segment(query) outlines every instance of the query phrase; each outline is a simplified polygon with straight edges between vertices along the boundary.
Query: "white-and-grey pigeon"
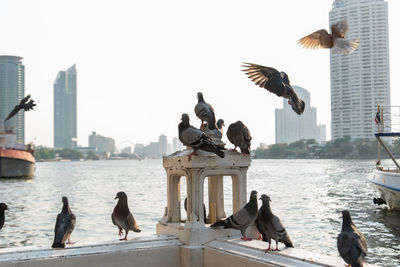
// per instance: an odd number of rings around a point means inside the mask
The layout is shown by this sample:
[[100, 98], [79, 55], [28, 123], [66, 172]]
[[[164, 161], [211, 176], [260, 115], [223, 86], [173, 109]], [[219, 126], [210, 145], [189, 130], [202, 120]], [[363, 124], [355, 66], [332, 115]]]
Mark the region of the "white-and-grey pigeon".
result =
[[305, 48], [310, 49], [315, 49], [324, 48], [331, 49], [331, 54], [349, 54], [356, 50], [360, 44], [360, 40], [358, 39], [347, 40], [345, 39], [348, 32], [348, 22], [344, 19], [337, 23], [331, 25], [331, 35], [324, 29], [319, 30], [308, 35], [298, 40], [298, 44]]
[[235, 147], [233, 150], [236, 150], [236, 147], [240, 148], [242, 154], [250, 154], [250, 149], [252, 137], [249, 130], [241, 121], [237, 121], [237, 122], [230, 124], [229, 126], [226, 134], [228, 139]]
[[8, 210], [8, 206], [4, 203], [0, 203], [0, 230], [1, 230], [4, 224], [5, 220], [5, 210]]
[[61, 213], [57, 216], [54, 232], [54, 240], [52, 246], [52, 248], [64, 248], [66, 243], [67, 244], [73, 244], [70, 239], [71, 234], [74, 229], [76, 222], [76, 216], [74, 215], [69, 207], [68, 198], [64, 196], [62, 199], [63, 205]]
[[249, 226], [254, 224], [257, 217], [258, 206], [257, 195], [257, 191], [253, 190], [250, 195], [250, 199], [248, 203], [241, 209], [226, 219], [215, 223], [210, 227], [218, 227], [223, 226], [225, 230], [225, 228], [232, 228], [241, 231], [243, 241], [244, 240], [252, 240], [246, 236], [246, 230]]
[[212, 130], [216, 128], [215, 122], [216, 124], [215, 113], [213, 108], [210, 104], [205, 102], [203, 96], [204, 95], [200, 92], [197, 93], [198, 102], [196, 105], [194, 110], [196, 115], [202, 122], [200, 127], [205, 123], [203, 122], [207, 122], [208, 127], [211, 131]]
[[258, 212], [258, 216], [256, 222], [256, 226], [259, 232], [261, 233], [263, 241], [270, 243], [268, 247], [265, 251], [271, 250], [271, 239], [274, 239], [276, 243], [276, 248], [272, 251], [279, 251], [278, 242], [284, 243], [286, 247], [293, 247], [293, 244], [286, 230], [277, 216], [272, 213], [269, 202], [271, 201], [269, 196], [263, 194], [260, 198], [262, 201], [262, 206]]
[[364, 236], [357, 228], [352, 221], [349, 211], [345, 210], [342, 213], [343, 218], [342, 224], [342, 228], [341, 232], [338, 236], [337, 241], [337, 247], [340, 255], [346, 263], [353, 267], [362, 267], [365, 261], [365, 258], [367, 254], [367, 244], [366, 240]]
[[280, 97], [283, 97], [287, 99], [289, 104], [296, 113], [300, 115], [304, 112], [305, 104], [303, 100], [299, 98], [297, 94], [290, 84], [288, 76], [284, 71], [280, 72], [273, 68], [255, 64], [249, 63], [244, 63], [243, 67], [246, 67], [241, 71], [244, 71], [253, 82], [260, 87], [264, 88]]
[[131, 230], [135, 232], [141, 232], [137, 223], [129, 209], [128, 205], [127, 196], [125, 192], [119, 191], [114, 199], [118, 199], [118, 202], [115, 207], [112, 214], [111, 213], [111, 217], [113, 224], [117, 226], [119, 230], [119, 236], [122, 236], [123, 232], [122, 230], [125, 230], [125, 234], [124, 238], [119, 239], [122, 240], [127, 240], [128, 231]]
[[184, 113], [181, 118], [181, 121], [178, 126], [179, 139], [184, 145], [192, 148], [193, 152], [189, 156], [189, 160], [191, 160], [191, 156], [196, 154], [197, 150], [202, 150], [215, 153], [217, 155], [222, 158], [225, 156], [224, 152], [213, 142], [211, 138], [202, 131], [190, 125], [189, 119], [189, 115]]
[[221, 140], [223, 136], [223, 128], [225, 125], [224, 126], [224, 121], [223, 119], [219, 119], [216, 124], [216, 128], [214, 129], [208, 129], [210, 128], [206, 126], [208, 125], [203, 124], [199, 129], [206, 133], [209, 137], [214, 138]]

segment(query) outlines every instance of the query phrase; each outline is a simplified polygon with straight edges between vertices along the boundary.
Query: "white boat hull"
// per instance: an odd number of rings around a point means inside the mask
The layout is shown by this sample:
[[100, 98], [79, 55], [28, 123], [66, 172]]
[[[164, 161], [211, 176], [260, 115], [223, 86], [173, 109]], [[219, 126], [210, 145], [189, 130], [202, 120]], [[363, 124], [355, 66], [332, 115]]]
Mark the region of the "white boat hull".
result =
[[370, 181], [374, 186], [380, 194], [381, 197], [387, 204], [391, 209], [400, 210], [400, 172], [391, 172], [383, 170], [375, 170], [373, 175]]

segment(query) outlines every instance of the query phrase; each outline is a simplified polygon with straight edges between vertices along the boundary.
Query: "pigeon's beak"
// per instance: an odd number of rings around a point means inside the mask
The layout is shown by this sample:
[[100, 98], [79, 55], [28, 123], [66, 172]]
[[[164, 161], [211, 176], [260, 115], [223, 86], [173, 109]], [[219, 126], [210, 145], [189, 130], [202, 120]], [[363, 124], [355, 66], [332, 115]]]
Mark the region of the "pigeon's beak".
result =
[[115, 199], [118, 199], [118, 196], [116, 196]]

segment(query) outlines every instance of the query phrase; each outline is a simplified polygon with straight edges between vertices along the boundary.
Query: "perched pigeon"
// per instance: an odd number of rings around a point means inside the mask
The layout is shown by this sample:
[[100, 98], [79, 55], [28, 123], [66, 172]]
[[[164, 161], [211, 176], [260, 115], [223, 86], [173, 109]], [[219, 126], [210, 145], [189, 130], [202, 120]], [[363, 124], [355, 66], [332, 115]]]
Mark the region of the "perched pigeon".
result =
[[219, 140], [222, 139], [223, 135], [223, 128], [225, 125], [224, 126], [224, 121], [223, 119], [219, 119], [216, 124], [216, 128], [211, 130], [211, 129], [208, 128], [207, 125], [202, 125], [199, 129], [206, 133], [209, 137], [219, 139]]
[[219, 157], [223, 158], [225, 155], [223, 151], [215, 145], [215, 143], [202, 131], [190, 125], [189, 120], [189, 116], [184, 113], [181, 118], [182, 122], [178, 124], [179, 139], [183, 144], [190, 147], [194, 149], [192, 153], [189, 156], [189, 160], [191, 160], [191, 156], [196, 154], [197, 150], [199, 149], [217, 154]]
[[117, 204], [114, 209], [112, 214], [111, 217], [113, 224], [117, 226], [119, 229], [119, 233], [120, 237], [123, 233], [122, 230], [125, 230], [125, 237], [119, 240], [127, 240], [128, 231], [131, 230], [135, 232], [141, 232], [137, 223], [129, 209], [127, 199], [127, 195], [123, 192], [122, 191], [117, 193], [115, 199], [119, 199]]
[[0, 230], [1, 230], [4, 224], [5, 218], [5, 210], [8, 210], [8, 206], [4, 203], [0, 203]]
[[252, 137], [249, 130], [241, 121], [237, 121], [237, 122], [230, 124], [226, 133], [229, 141], [236, 146], [235, 147], [233, 150], [236, 150], [236, 147], [240, 148], [242, 154], [250, 154], [250, 149]]
[[76, 222], [76, 217], [72, 212], [69, 207], [68, 201], [67, 197], [63, 196], [62, 199], [63, 205], [61, 213], [57, 216], [54, 232], [54, 241], [52, 245], [52, 248], [63, 248], [65, 247], [65, 243], [69, 244], [73, 244], [70, 240], [70, 236], [72, 232], [74, 229]]
[[215, 125], [216, 120], [215, 119], [215, 115], [213, 107], [209, 104], [204, 101], [203, 94], [199, 91], [197, 95], [198, 99], [198, 102], [195, 107], [195, 113], [198, 118], [202, 121], [202, 126], [205, 120], [206, 121], [209, 129], [212, 130], [216, 128]]
[[32, 99], [28, 102], [27, 103], [28, 99], [29, 101], [30, 95], [27, 95], [26, 97], [21, 100], [19, 104], [14, 107], [14, 108], [10, 113], [5, 120], [6, 121], [10, 119], [14, 116], [22, 109], [24, 109], [24, 111], [28, 111], [32, 109], [33, 109], [34, 105], [35, 107], [36, 105]]
[[350, 54], [358, 48], [360, 41], [359, 39], [347, 40], [345, 39], [348, 32], [348, 25], [347, 20], [342, 20], [339, 22], [331, 25], [331, 35], [324, 29], [319, 30], [308, 35], [298, 40], [298, 44], [308, 49], [315, 49], [324, 48], [331, 49], [332, 54]]
[[289, 104], [296, 113], [300, 115], [304, 112], [305, 105], [304, 101], [300, 99], [290, 84], [288, 76], [285, 72], [280, 72], [273, 68], [255, 64], [249, 63], [244, 63], [243, 67], [247, 68], [242, 70], [248, 75], [250, 79], [254, 82], [260, 87], [264, 88], [278, 96], [283, 97], [287, 99]]
[[[206, 208], [204, 202], [203, 204], [204, 219], [204, 224], [205, 224], [207, 223], [206, 218]], [[187, 213], [187, 196], [184, 201], [184, 208]]]
[[270, 243], [268, 247], [265, 251], [271, 250], [271, 239], [274, 239], [276, 243], [276, 248], [272, 251], [279, 251], [278, 242], [284, 243], [286, 247], [293, 247], [293, 244], [287, 232], [278, 217], [272, 213], [269, 202], [271, 201], [270, 197], [264, 194], [260, 198], [262, 201], [262, 206], [258, 212], [258, 216], [256, 222], [256, 226], [259, 232], [261, 233], [263, 241]]
[[356, 227], [352, 221], [349, 211], [346, 210], [342, 211], [343, 219], [342, 226], [342, 230], [337, 239], [337, 247], [340, 255], [347, 264], [350, 264], [351, 267], [361, 267], [365, 261], [365, 257], [367, 254], [367, 245], [366, 240], [364, 236]]
[[215, 227], [223, 226], [225, 230], [225, 228], [232, 228], [241, 231], [243, 241], [244, 240], [252, 240], [246, 236], [246, 229], [251, 225], [253, 225], [257, 217], [258, 206], [257, 195], [257, 191], [253, 190], [250, 195], [250, 199], [248, 203], [241, 209], [223, 221], [219, 221], [210, 226]]

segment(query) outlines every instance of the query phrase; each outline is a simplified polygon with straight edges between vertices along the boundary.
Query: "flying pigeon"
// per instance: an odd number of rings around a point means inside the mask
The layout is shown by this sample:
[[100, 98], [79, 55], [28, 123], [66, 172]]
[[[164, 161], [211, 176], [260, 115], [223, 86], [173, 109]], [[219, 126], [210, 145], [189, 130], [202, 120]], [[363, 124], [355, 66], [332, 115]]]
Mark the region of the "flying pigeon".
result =
[[128, 231], [131, 230], [138, 233], [141, 232], [137, 223], [129, 209], [127, 199], [127, 195], [123, 192], [122, 191], [117, 193], [115, 199], [119, 199], [117, 204], [114, 209], [112, 214], [111, 217], [113, 224], [117, 226], [119, 229], [119, 236], [122, 236], [123, 233], [122, 230], [125, 230], [125, 237], [119, 240], [127, 240]]
[[216, 128], [215, 125], [216, 120], [215, 119], [215, 115], [213, 107], [209, 104], [204, 101], [203, 94], [200, 92], [197, 93], [198, 102], [196, 105], [194, 110], [197, 117], [202, 121], [202, 126], [204, 123], [204, 121], [206, 121], [209, 129], [212, 130]]
[[[206, 208], [204, 202], [203, 204], [204, 219], [204, 224], [205, 224], [207, 223], [206, 218]], [[187, 213], [187, 196], [184, 201], [184, 208]]]
[[193, 148], [193, 152], [189, 156], [189, 160], [191, 160], [191, 156], [196, 154], [197, 150], [199, 149], [217, 154], [219, 157], [223, 158], [225, 155], [223, 151], [219, 148], [215, 144], [210, 137], [209, 137], [202, 131], [190, 125], [189, 118], [188, 114], [183, 113], [181, 119], [181, 123], [178, 124], [179, 139], [183, 144], [192, 148]]
[[259, 232], [261, 233], [263, 241], [268, 242], [269, 245], [265, 252], [271, 250], [271, 239], [274, 239], [276, 243], [276, 248], [272, 251], [279, 251], [278, 242], [284, 243], [286, 247], [294, 247], [292, 242], [286, 230], [277, 216], [272, 213], [269, 202], [271, 201], [270, 197], [264, 194], [260, 198], [262, 201], [262, 206], [258, 212], [258, 216], [256, 222], [256, 226]]
[[8, 206], [4, 203], [0, 203], [0, 230], [1, 230], [4, 224], [5, 218], [5, 210], [8, 210]]
[[26, 97], [21, 100], [19, 104], [14, 107], [14, 108], [10, 113], [5, 120], [6, 121], [10, 119], [14, 116], [22, 109], [24, 109], [24, 111], [28, 111], [32, 109], [33, 109], [34, 105], [35, 107], [36, 105], [32, 99], [28, 102], [30, 95], [27, 95]]
[[367, 245], [366, 240], [364, 236], [356, 227], [352, 221], [350, 214], [348, 210], [344, 210], [342, 213], [343, 219], [341, 232], [338, 236], [337, 241], [337, 247], [340, 255], [346, 263], [353, 267], [362, 267], [365, 261], [365, 258], [367, 254]]
[[66, 243], [67, 244], [73, 244], [70, 240], [70, 236], [72, 232], [74, 229], [76, 222], [76, 216], [74, 215], [69, 207], [68, 199], [64, 196], [62, 199], [63, 205], [61, 213], [57, 216], [54, 232], [54, 241], [52, 245], [52, 248], [64, 248]]
[[308, 49], [315, 49], [324, 48], [331, 49], [332, 54], [350, 54], [358, 48], [360, 41], [357, 37], [357, 39], [347, 40], [345, 39], [348, 32], [348, 25], [347, 20], [344, 19], [337, 23], [331, 25], [331, 35], [324, 29], [319, 30], [304, 37], [298, 40], [298, 44]]
[[226, 219], [221, 221], [218, 221], [209, 227], [218, 227], [223, 226], [225, 230], [225, 228], [232, 228], [238, 230], [240, 230], [242, 235], [242, 239], [247, 241], [252, 239], [246, 236], [246, 230], [248, 226], [253, 225], [257, 217], [258, 206], [257, 195], [257, 191], [253, 190], [250, 195], [250, 199], [248, 203], [241, 209]]
[[249, 130], [241, 121], [237, 121], [237, 122], [230, 124], [226, 133], [229, 141], [236, 146], [235, 147], [233, 150], [236, 150], [236, 147], [240, 148], [242, 154], [250, 154], [250, 149], [252, 137]]
[[246, 67], [241, 71], [244, 71], [253, 82], [260, 87], [264, 88], [278, 96], [286, 98], [294, 111], [299, 115], [303, 113], [305, 106], [304, 100], [300, 99], [290, 84], [288, 76], [284, 71], [280, 72], [273, 68], [255, 64], [249, 63], [244, 63], [243, 67]]

